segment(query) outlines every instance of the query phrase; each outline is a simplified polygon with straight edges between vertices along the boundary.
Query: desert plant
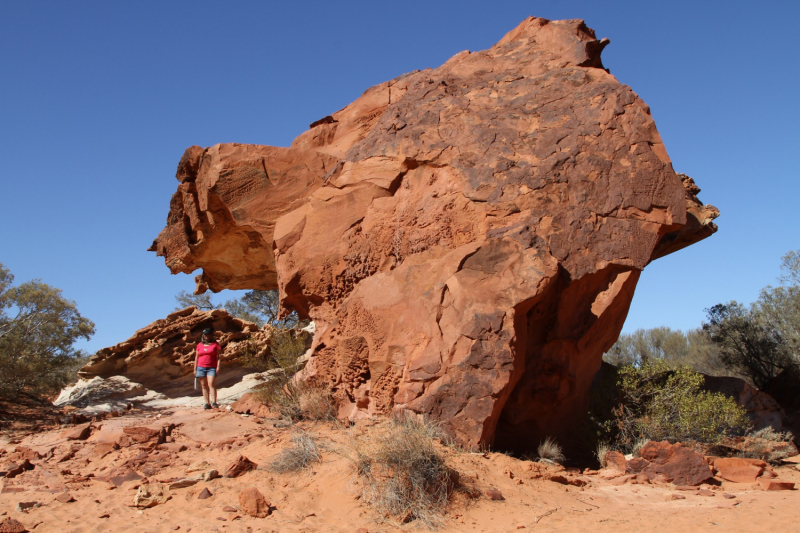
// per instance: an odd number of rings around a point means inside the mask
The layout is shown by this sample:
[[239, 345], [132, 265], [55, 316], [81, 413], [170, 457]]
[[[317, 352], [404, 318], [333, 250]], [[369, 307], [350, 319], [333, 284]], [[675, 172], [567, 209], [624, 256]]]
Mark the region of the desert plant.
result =
[[610, 450], [611, 452], [611, 446], [608, 442], [600, 441], [597, 445], [595, 452], [596, 457], [601, 467], [605, 468], [607, 465], [607, 455]]
[[768, 426], [760, 430], [749, 433], [741, 442], [738, 446], [739, 450], [738, 456], [742, 457], [759, 459], [774, 464], [780, 464], [783, 459], [793, 456], [797, 454], [797, 449], [793, 442], [794, 438], [793, 434], [789, 431], [782, 432], [774, 430], [771, 426]]
[[268, 469], [274, 472], [279, 473], [296, 472], [307, 468], [313, 464], [321, 461], [321, 454], [315, 438], [311, 435], [305, 432], [300, 432], [292, 437], [292, 445], [282, 450], [269, 464]]
[[457, 484], [458, 474], [446, 465], [444, 457], [435, 447], [434, 439], [440, 436], [439, 428], [434, 424], [411, 414], [394, 415], [386, 424], [368, 432], [363, 438], [352, 440], [350, 457], [360, 484], [362, 501], [372, 507], [385, 519], [398, 522], [416, 520], [425, 527], [434, 528], [441, 524], [441, 515]]
[[540, 443], [537, 449], [538, 458], [550, 461], [560, 463], [564, 461], [565, 457], [564, 458], [562, 447], [553, 438], [548, 436], [545, 440]]
[[662, 361], [656, 361], [637, 367], [631, 365], [619, 369], [618, 379], [621, 401], [613, 411], [617, 433], [617, 447], [629, 451], [641, 440], [658, 440], [712, 443], [718, 442], [727, 436], [743, 434], [749, 426], [745, 409], [732, 399], [720, 393], [714, 393], [701, 390], [704, 377], [687, 366], [672, 368]]
[[297, 386], [297, 398], [302, 418], [308, 420], [334, 420], [336, 416], [336, 411], [334, 403], [329, 390], [310, 384], [303, 383]]

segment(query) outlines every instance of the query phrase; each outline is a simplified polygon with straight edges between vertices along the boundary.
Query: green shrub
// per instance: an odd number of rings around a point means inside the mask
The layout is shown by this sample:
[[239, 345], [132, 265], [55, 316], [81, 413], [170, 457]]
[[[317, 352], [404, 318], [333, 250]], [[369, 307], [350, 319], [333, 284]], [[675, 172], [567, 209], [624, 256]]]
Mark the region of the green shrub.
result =
[[617, 433], [617, 447], [631, 451], [637, 442], [644, 440], [716, 443], [729, 436], [743, 434], [749, 427], [745, 409], [732, 399], [720, 393], [713, 393], [701, 390], [704, 379], [702, 375], [686, 366], [671, 368], [663, 361], [647, 362], [640, 366], [627, 366], [619, 369], [618, 384], [621, 401], [613, 411]]

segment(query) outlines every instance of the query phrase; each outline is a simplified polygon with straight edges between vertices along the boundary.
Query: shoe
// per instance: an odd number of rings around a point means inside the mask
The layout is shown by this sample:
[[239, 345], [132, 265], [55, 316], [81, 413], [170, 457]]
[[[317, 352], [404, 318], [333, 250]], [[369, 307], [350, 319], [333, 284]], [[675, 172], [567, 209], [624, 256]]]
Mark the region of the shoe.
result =
[[209, 404], [208, 404], [204, 404], [203, 409], [207, 410], [212, 408], [211, 407]]
[[211, 405], [212, 408], [219, 408], [219, 405], [215, 402], [214, 401]]

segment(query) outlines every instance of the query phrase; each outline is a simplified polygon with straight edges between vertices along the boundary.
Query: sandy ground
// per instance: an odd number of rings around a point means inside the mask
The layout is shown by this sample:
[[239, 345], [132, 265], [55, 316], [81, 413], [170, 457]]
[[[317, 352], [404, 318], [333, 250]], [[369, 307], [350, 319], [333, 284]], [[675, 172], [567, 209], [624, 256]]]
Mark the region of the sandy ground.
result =
[[[387, 523], [360, 502], [351, 464], [345, 456], [349, 441], [377, 422], [364, 420], [351, 429], [331, 423], [302, 423], [288, 427], [275, 427], [277, 421], [193, 408], [177, 411], [166, 410], [135, 413], [100, 422], [87, 441], [66, 441], [63, 428], [45, 428], [26, 436], [0, 439], [0, 465], [7, 463], [17, 447], [28, 447], [46, 455], [52, 449], [52, 458], [32, 461], [37, 467], [14, 478], [4, 480], [0, 495], [0, 520], [11, 516], [35, 533], [56, 532], [317, 532], [355, 532], [361, 527], [370, 532], [419, 531], [420, 527], [413, 522], [400, 526]], [[458, 496], [448, 508], [441, 531], [492, 532], [527, 530], [577, 533], [634, 531], [665, 532], [685, 531], [784, 532], [797, 531], [800, 523], [800, 491], [765, 492], [756, 485], [723, 482], [708, 496], [677, 490], [670, 485], [615, 484], [621, 480], [564, 471], [562, 467], [550, 467], [546, 474], [561, 473], [582, 487], [546, 480], [537, 464], [494, 453], [480, 454], [466, 453], [443, 447], [448, 463], [480, 496]], [[131, 506], [141, 480], [126, 481], [118, 487], [100, 478], [131, 460], [147, 458], [139, 473], [148, 469], [150, 482], [182, 478], [213, 468], [221, 471], [241, 454], [260, 465], [257, 469], [236, 478], [219, 478], [171, 491], [168, 502], [144, 510]], [[325, 449], [321, 463], [296, 474], [274, 474], [265, 467], [286, 446], [297, 431], [310, 432]], [[176, 425], [171, 439], [188, 447], [181, 452], [152, 449], [153, 444], [136, 444], [106, 453], [101, 444], [120, 440], [125, 426], [146, 426], [156, 429], [171, 423]], [[275, 508], [267, 518], [253, 518], [238, 510], [238, 494], [244, 488], [256, 486]], [[779, 478], [800, 483], [800, 473], [794, 464], [776, 468]], [[487, 489], [498, 489], [506, 499], [494, 502], [484, 494]], [[42, 506], [25, 511], [15, 510], [19, 502], [40, 502]], [[67, 490], [77, 501], [63, 504], [54, 497]], [[70, 448], [76, 450], [73, 458], [58, 462]], [[197, 499], [205, 487], [214, 495], [208, 499]], [[679, 494], [686, 499], [667, 500], [670, 494]]]

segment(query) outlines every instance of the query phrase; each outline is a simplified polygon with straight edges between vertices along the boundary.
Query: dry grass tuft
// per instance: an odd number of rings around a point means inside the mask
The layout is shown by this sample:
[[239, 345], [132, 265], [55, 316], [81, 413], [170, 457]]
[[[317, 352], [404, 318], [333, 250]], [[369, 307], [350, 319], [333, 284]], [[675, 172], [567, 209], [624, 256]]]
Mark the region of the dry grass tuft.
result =
[[557, 463], [562, 463], [565, 459], [561, 446], [552, 437], [548, 437], [538, 445], [537, 452], [539, 458]]
[[299, 408], [303, 418], [307, 420], [325, 420], [330, 421], [335, 420], [337, 413], [329, 390], [312, 385], [304, 384], [297, 387], [297, 397]]
[[631, 454], [636, 457], [640, 457], [640, 453], [642, 448], [651, 440], [645, 438], [643, 439], [638, 439], [632, 446], [631, 450]]
[[321, 462], [321, 454], [320, 449], [313, 436], [305, 432], [301, 432], [292, 437], [292, 446], [284, 449], [269, 463], [268, 469], [274, 472], [279, 473], [297, 472], [304, 469], [317, 462]]
[[772, 464], [780, 464], [783, 459], [796, 455], [797, 449], [793, 443], [794, 437], [790, 431], [783, 432], [775, 431], [772, 427], [768, 427], [752, 432], [746, 436], [741, 445], [741, 449], [738, 455], [742, 457], [759, 459]]
[[444, 457], [435, 447], [434, 440], [441, 437], [438, 426], [409, 414], [394, 416], [388, 423], [368, 431], [365, 436], [351, 440], [350, 454], [360, 486], [362, 501], [375, 509], [384, 519], [397, 523], [404, 523], [415, 520], [424, 527], [433, 529], [441, 525], [443, 512], [458, 483], [458, 473], [446, 465]]
[[595, 454], [602, 468], [607, 468], [607, 455], [611, 448], [610, 444], [606, 442], [599, 442], [596, 449]]

